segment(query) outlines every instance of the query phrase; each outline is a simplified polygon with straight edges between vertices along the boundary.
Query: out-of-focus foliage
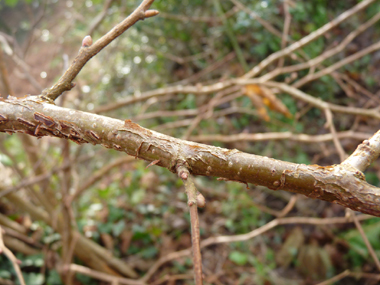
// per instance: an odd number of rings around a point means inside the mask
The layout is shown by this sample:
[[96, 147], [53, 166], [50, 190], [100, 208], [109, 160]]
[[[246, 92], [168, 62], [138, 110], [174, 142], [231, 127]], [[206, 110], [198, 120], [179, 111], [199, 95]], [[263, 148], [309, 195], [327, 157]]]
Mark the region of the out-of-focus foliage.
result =
[[[210, 84], [222, 79], [242, 76], [244, 70], [237, 56], [240, 49], [247, 64], [251, 68], [272, 53], [281, 49], [281, 39], [269, 32], [244, 11], [235, 10], [231, 1], [192, 1], [156, 0], [152, 7], [160, 11], [160, 15], [138, 23], [107, 47], [86, 65], [76, 80], [77, 87], [64, 95], [64, 106], [91, 112], [98, 107], [157, 88], [178, 84]], [[105, 247], [116, 256], [128, 262], [141, 274], [145, 273], [160, 256], [191, 246], [186, 199], [180, 180], [167, 170], [156, 167], [145, 168], [147, 163], [138, 161], [115, 169], [87, 190], [72, 205], [76, 226], [81, 233]], [[202, 250], [205, 268], [213, 273], [223, 272], [220, 282], [227, 284], [238, 280], [239, 284], [304, 284], [328, 278], [348, 268], [371, 272], [375, 268], [357, 231], [352, 225], [330, 228], [285, 226], [276, 228], [250, 241], [213, 246]], [[74, 57], [93, 20], [103, 9], [104, 1], [25, 1], [7, 0], [0, 3], [0, 30], [16, 36], [42, 86], [47, 87], [54, 83]], [[201, 212], [201, 238], [220, 235], [230, 235], [246, 233], [269, 222], [275, 216], [256, 204], [264, 205], [270, 209], [280, 211], [290, 199], [290, 193], [275, 192], [251, 185], [249, 190], [239, 183], [218, 181], [210, 178], [196, 177], [197, 186], [209, 202]], [[325, 114], [286, 94], [276, 94], [292, 116], [266, 108], [269, 121], [262, 120], [248, 96], [242, 96], [214, 108], [214, 114], [235, 106], [245, 111], [204, 119], [191, 134], [217, 134], [232, 135], [241, 133], [279, 132], [288, 131], [313, 135], [327, 133]], [[317, 144], [302, 144], [290, 141], [212, 143], [216, 145], [299, 163], [325, 165], [340, 162], [332, 142]], [[357, 1], [319, 1], [296, 1], [290, 9], [292, 20], [289, 34], [293, 40], [299, 40], [357, 3]], [[152, 112], [202, 108], [215, 95], [169, 94], [162, 97], [126, 106], [108, 113], [112, 117], [133, 120], [140, 115]], [[72, 189], [78, 187], [98, 170], [123, 154], [90, 145], [78, 146], [70, 143], [71, 158], [80, 158], [85, 161], [75, 165], [72, 174]], [[347, 34], [380, 9], [380, 3], [374, 3], [371, 7], [305, 47], [296, 55], [306, 59], [314, 57], [340, 42]], [[19, 255], [23, 263], [22, 269], [28, 284], [62, 284], [51, 257]], [[346, 96], [334, 79], [326, 76], [302, 87], [304, 91], [329, 102], [350, 106], [362, 107], [369, 101], [363, 96], [354, 99]], [[379, 87], [379, 72], [377, 55], [370, 55], [342, 68], [341, 72], [375, 92]], [[1, 142], [12, 157], [0, 153], [0, 163], [8, 168], [16, 163], [26, 176], [33, 176], [33, 165], [29, 162], [18, 137], [1, 135]], [[323, 217], [344, 216], [342, 207], [300, 197], [290, 215]], [[252, 10], [281, 31], [284, 18], [283, 1], [247, 1], [241, 1], [246, 8]], [[102, 22], [92, 35], [94, 42], [138, 6], [140, 1], [114, 1]], [[38, 141], [41, 163], [49, 170], [62, 162], [62, 145], [60, 140], [49, 139]], [[61, 236], [41, 221], [34, 221], [27, 227], [30, 235], [41, 230], [40, 241], [49, 253], [61, 251]], [[327, 66], [380, 39], [380, 25], [376, 23], [371, 30], [360, 36], [343, 52], [323, 63]], [[358, 130], [375, 132], [380, 124], [364, 118], [359, 123], [347, 115], [339, 115], [334, 121], [337, 131], [343, 131], [358, 123]], [[166, 265], [154, 275], [190, 273], [192, 261], [187, 257]], [[153, 118], [136, 121], [144, 127], [154, 128], [184, 120], [186, 116], [160, 116]], [[0, 210], [13, 220], [25, 225], [26, 215], [15, 207], [1, 200]], [[373, 219], [363, 228], [375, 248], [379, 247], [378, 219]], [[12, 266], [0, 255], [0, 278], [16, 280]], [[167, 125], [158, 130], [176, 137], [182, 137], [190, 124], [172, 128]], [[49, 181], [49, 186], [59, 199], [62, 175], [54, 174]], [[199, 72], [224, 59], [232, 52], [233, 57], [217, 68], [199, 76]], [[369, 182], [379, 184], [377, 163], [367, 175]], [[358, 143], [347, 140], [342, 142], [347, 152], [352, 152]], [[78, 273], [77, 279], [84, 284], [101, 284]], [[230, 24], [221, 21], [221, 11], [227, 17]], [[10, 178], [16, 184], [20, 179], [15, 175]], [[22, 93], [34, 93], [17, 86]], [[295, 60], [289, 57], [286, 62], [296, 64]], [[39, 13], [43, 13], [42, 19], [37, 21]], [[280, 75], [279, 80], [288, 76]]]

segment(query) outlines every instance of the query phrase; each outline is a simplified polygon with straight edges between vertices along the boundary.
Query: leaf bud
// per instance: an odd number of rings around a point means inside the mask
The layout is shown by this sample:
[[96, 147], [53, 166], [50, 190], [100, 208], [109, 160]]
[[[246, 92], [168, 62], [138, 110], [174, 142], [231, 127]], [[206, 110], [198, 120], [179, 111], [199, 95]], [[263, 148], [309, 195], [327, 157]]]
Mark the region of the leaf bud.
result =
[[82, 47], [87, 47], [91, 46], [93, 42], [91, 36], [87, 35], [86, 38], [85, 36], [82, 42]]

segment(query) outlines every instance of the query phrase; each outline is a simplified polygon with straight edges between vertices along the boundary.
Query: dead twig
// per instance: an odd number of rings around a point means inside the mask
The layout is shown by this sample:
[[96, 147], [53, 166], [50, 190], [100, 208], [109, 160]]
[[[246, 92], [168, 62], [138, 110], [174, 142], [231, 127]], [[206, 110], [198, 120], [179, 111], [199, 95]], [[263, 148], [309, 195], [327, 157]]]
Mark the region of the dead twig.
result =
[[125, 278], [122, 278], [108, 274], [97, 271], [80, 265], [75, 264], [71, 264], [64, 269], [66, 269], [73, 273], [79, 273], [96, 279], [105, 281], [110, 282], [113, 284], [117, 284], [136, 285], [146, 285], [146, 283], [137, 280]]
[[[215, 244], [243, 241], [246, 241], [262, 234], [271, 229], [281, 225], [294, 224], [326, 225], [331, 224], [336, 224], [351, 223], [354, 221], [349, 217], [339, 217], [322, 219], [320, 218], [296, 217], [289, 217], [285, 218], [277, 218], [266, 224], [248, 233], [239, 235], [229, 236], [225, 236], [211, 237], [201, 242], [201, 249]], [[143, 278], [141, 278], [141, 281], [145, 281], [149, 280], [154, 273], [164, 264], [168, 262], [176, 259], [185, 257], [191, 254], [191, 248], [190, 248], [176, 252], [173, 252], [161, 258], [151, 267]], [[356, 216], [358, 220], [365, 220], [373, 218], [373, 216], [367, 215]]]
[[333, 120], [333, 116], [331, 110], [327, 108], [328, 109], [324, 109], [327, 122], [326, 121], [327, 126], [330, 130], [333, 140], [335, 146], [338, 152], [340, 159], [341, 162], [345, 160], [347, 156], [338, 138], [336, 130], [334, 124]]
[[374, 261], [378, 271], [380, 271], [380, 262], [374, 250], [365, 233], [356, 215], [352, 210], [348, 209], [347, 209], [349, 216], [352, 217], [353, 221], [354, 221], [355, 225], [359, 232], [367, 248], [369, 253]]
[[[188, 140], [199, 142], [208, 142], [217, 141], [226, 143], [242, 141], [258, 141], [281, 140], [288, 140], [309, 143], [317, 143], [330, 141], [334, 139], [331, 133], [319, 135], [297, 134], [290, 132], [271, 132], [267, 133], [258, 133], [252, 134], [242, 133], [230, 135], [224, 135], [214, 134], [206, 135], [190, 136]], [[350, 139], [365, 140], [372, 135], [367, 133], [362, 133], [351, 131], [344, 131], [342, 132], [337, 132], [336, 135], [338, 139], [343, 139], [347, 138]]]
[[26, 285], [21, 271], [19, 266], [19, 262], [20, 262], [8, 248], [4, 245], [2, 233], [2, 229], [0, 226], [0, 254], [3, 252], [5, 254], [12, 264], [18, 278], [21, 284], [22, 285]]
[[281, 74], [290, 73], [309, 68], [313, 68], [327, 59], [331, 57], [344, 50], [350, 42], [351, 42], [360, 34], [366, 30], [380, 20], [380, 13], [377, 13], [376, 15], [366, 22], [361, 25], [356, 29], [350, 33], [343, 39], [339, 45], [326, 51], [320, 55], [314, 58], [302, 63], [298, 64], [275, 69], [271, 71], [260, 77], [260, 80], [264, 81], [268, 81]]
[[336, 18], [315, 31], [311, 33], [307, 36], [296, 42], [284, 49], [274, 53], [262, 61], [247, 73], [244, 76], [244, 78], [251, 78], [255, 76], [261, 72], [265, 68], [270, 64], [280, 58], [288, 55], [299, 49], [312, 41], [313, 41], [321, 36], [350, 17], [354, 15], [361, 10], [367, 7], [376, 0], [366, 0], [361, 2], [352, 8], [346, 11]]
[[291, 85], [294, 87], [298, 88], [302, 86], [323, 76], [330, 74], [334, 71], [345, 65], [357, 60], [366, 55], [374, 52], [380, 49], [380, 42], [377, 42], [360, 51], [349, 56], [339, 61], [334, 64], [315, 73], [310, 73], [298, 81]]

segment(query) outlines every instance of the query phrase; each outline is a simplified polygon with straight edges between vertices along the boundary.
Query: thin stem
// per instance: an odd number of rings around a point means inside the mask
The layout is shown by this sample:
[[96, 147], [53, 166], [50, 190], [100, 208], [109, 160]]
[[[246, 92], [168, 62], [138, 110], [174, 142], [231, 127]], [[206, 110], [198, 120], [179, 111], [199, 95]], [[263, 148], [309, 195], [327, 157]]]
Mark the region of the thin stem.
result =
[[56, 84], [50, 88], [43, 89], [42, 98], [49, 101], [53, 101], [57, 98], [64, 92], [70, 90], [75, 86], [72, 82], [76, 77], [86, 63], [94, 56], [110, 43], [138, 21], [150, 17], [157, 15], [159, 11], [151, 10], [147, 10], [155, 0], [144, 0], [135, 10], [134, 12], [93, 44], [91, 44], [92, 39], [88, 38], [88, 42], [82, 44], [82, 46], [77, 56], [73, 62]]
[[367, 248], [369, 253], [374, 261], [379, 272], [380, 270], [380, 262], [374, 250], [365, 233], [362, 227], [355, 214], [352, 210], [348, 209], [350, 216], [352, 217], [356, 227], [358, 230], [363, 239], [364, 242]]
[[17, 258], [14, 255], [5, 245], [3, 241], [2, 234], [2, 229], [0, 226], [0, 253], [4, 252], [4, 253], [8, 258], [12, 264], [19, 280], [21, 285], [26, 285], [20, 268], [18, 262]]
[[188, 170], [185, 166], [178, 166], [177, 169], [177, 174], [183, 181], [188, 199], [188, 203], [190, 212], [191, 230], [192, 241], [193, 257], [194, 275], [195, 285], [203, 285], [202, 274], [202, 265], [200, 245], [200, 240], [199, 221], [197, 205], [197, 191], [194, 184], [193, 179], [190, 174]]

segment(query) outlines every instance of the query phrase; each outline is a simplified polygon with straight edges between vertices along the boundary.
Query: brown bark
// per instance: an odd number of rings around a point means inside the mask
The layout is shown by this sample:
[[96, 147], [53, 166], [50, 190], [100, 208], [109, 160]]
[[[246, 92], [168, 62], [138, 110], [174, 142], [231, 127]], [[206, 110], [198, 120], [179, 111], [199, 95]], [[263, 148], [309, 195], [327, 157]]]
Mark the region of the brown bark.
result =
[[[351, 164], [349, 159], [344, 163], [332, 166], [306, 165], [287, 162], [242, 152], [236, 149], [232, 150], [181, 140], [146, 129], [128, 120], [123, 121], [107, 117], [60, 107], [45, 102], [37, 97], [29, 97], [22, 99], [13, 98], [0, 102], [0, 132], [6, 132], [10, 134], [20, 132], [39, 137], [46, 136], [53, 136], [71, 140], [79, 144], [85, 143], [100, 144], [105, 147], [117, 150], [150, 162], [159, 159], [158, 165], [175, 172], [178, 163], [185, 164], [193, 175], [216, 176], [220, 179], [265, 186], [273, 190], [284, 190], [305, 195], [312, 198], [333, 202], [358, 211], [380, 217], [380, 189], [367, 183], [360, 167], [355, 164]], [[379, 131], [373, 138], [366, 142], [367, 148], [371, 145], [379, 146]], [[372, 162], [378, 155], [375, 150], [367, 159]], [[357, 151], [366, 147], [361, 145]]]

